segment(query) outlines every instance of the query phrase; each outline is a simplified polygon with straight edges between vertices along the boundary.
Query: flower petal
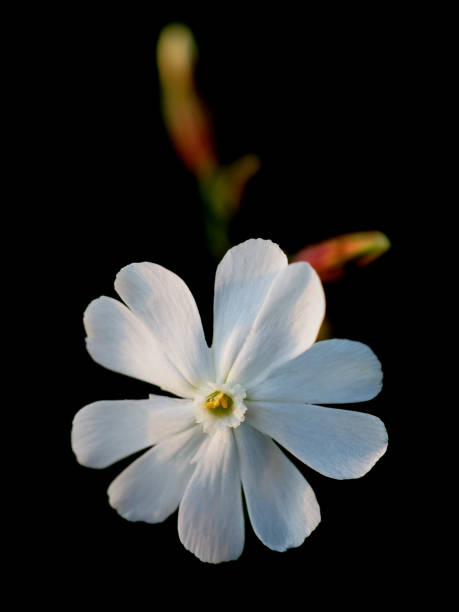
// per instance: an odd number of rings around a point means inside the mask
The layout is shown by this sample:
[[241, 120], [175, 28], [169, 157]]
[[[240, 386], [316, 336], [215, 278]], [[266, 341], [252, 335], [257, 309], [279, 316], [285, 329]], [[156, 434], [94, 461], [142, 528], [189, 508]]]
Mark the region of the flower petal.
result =
[[310, 347], [316, 338], [325, 313], [325, 301], [323, 289], [319, 278], [311, 266], [305, 262], [298, 262], [290, 265], [279, 273], [274, 281], [250, 332], [229, 373], [227, 383], [237, 382], [245, 387], [254, 385], [268, 376], [275, 368], [296, 357]]
[[120, 515], [131, 521], [143, 521], [151, 523], [161, 522], [176, 510], [196, 466], [190, 461], [205, 437], [200, 426], [193, 426], [187, 430], [169, 437], [148, 451], [135, 461], [118, 476], [111, 484], [108, 490], [110, 505], [117, 510]]
[[247, 401], [247, 422], [272, 438], [309, 466], [326, 476], [338, 479], [358, 478], [366, 474], [387, 449], [387, 433], [381, 420], [373, 415], [359, 412], [313, 405], [305, 405], [289, 403], [277, 404]]
[[243, 424], [235, 430], [240, 459], [242, 480], [249, 516], [255, 533], [265, 545], [274, 550], [281, 551], [301, 545], [305, 539], [320, 522], [320, 510], [314, 492], [298, 470], [272, 440], [247, 424]]
[[287, 267], [288, 263], [286, 256], [280, 248], [269, 240], [251, 239], [230, 249], [222, 259], [217, 269], [215, 282], [213, 350], [216, 366], [217, 382], [224, 382], [231, 367], [246, 339], [271, 286], [279, 271]]
[[346, 403], [370, 400], [378, 394], [382, 385], [382, 374], [380, 362], [369, 347], [359, 342], [334, 339], [319, 342], [294, 359], [284, 364], [254, 388], [247, 388], [247, 394], [251, 400], [265, 400], [271, 402]]
[[191, 397], [195, 390], [177, 370], [167, 357], [149, 329], [123, 303], [108, 297], [103, 296], [90, 303], [84, 314], [84, 323], [87, 335], [86, 342], [89, 353], [96, 362], [111, 370], [139, 379], [158, 386], [177, 395], [185, 397]]
[[244, 540], [244, 525], [242, 505], [240, 476], [237, 451], [232, 431], [228, 428], [224, 431], [214, 434], [210, 439], [204, 452], [200, 455], [196, 469], [188, 485], [179, 507], [178, 524], [179, 536], [183, 545], [203, 561], [217, 563], [238, 558], [243, 550]]
[[72, 429], [72, 448], [80, 463], [91, 468], [102, 468], [147, 447], [172, 434], [188, 427], [194, 420], [193, 401], [152, 395], [146, 400], [97, 401], [82, 408], [75, 416]]
[[150, 329], [152, 334], [167, 356], [187, 381], [196, 386], [213, 379], [213, 366], [210, 350], [206, 343], [199, 313], [193, 297], [187, 286], [177, 275], [157, 264], [145, 262], [128, 265], [118, 273], [115, 283], [116, 290], [123, 300], [136, 315]]

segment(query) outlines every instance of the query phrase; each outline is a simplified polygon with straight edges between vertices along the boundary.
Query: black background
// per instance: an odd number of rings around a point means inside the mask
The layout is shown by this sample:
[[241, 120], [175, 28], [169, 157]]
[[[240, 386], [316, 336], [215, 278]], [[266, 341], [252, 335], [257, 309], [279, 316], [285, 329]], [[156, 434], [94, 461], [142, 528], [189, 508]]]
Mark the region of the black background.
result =
[[[428, 39], [419, 39], [414, 18], [382, 14], [260, 15], [250, 20], [226, 9], [206, 16], [176, 12], [160, 14], [113, 11], [66, 12], [41, 40], [42, 56], [29, 59], [35, 76], [31, 156], [37, 161], [30, 181], [44, 203], [30, 218], [31, 230], [38, 223], [37, 254], [54, 299], [39, 341], [51, 344], [53, 356], [47, 358], [48, 428], [52, 433], [46, 456], [46, 477], [54, 511], [46, 513], [45, 542], [53, 551], [46, 572], [84, 594], [96, 587], [151, 593], [154, 601], [173, 582], [184, 597], [207, 597], [207, 589], [217, 585], [225, 602], [238, 601], [241, 586], [288, 601], [306, 601], [311, 588], [320, 588], [325, 603], [335, 587], [347, 602], [362, 598], [362, 583], [382, 596], [407, 581], [406, 565], [413, 560], [412, 469], [410, 425], [416, 411], [407, 390], [411, 306], [404, 297], [417, 290], [411, 275], [411, 241], [429, 185], [419, 161], [423, 144], [419, 126], [423, 111], [419, 106], [420, 76], [427, 62]], [[326, 285], [327, 309], [335, 337], [365, 341], [380, 358], [385, 376], [383, 391], [374, 401], [352, 407], [380, 416], [389, 432], [389, 451], [364, 478], [353, 481], [330, 480], [305, 467], [300, 468], [318, 496], [323, 521], [301, 547], [280, 554], [269, 550], [258, 541], [246, 519], [246, 545], [240, 560], [216, 566], [201, 563], [180, 545], [176, 513], [159, 526], [125, 521], [107, 503], [106, 488], [131, 459], [99, 472], [78, 465], [69, 446], [72, 417], [82, 406], [100, 399], [144, 398], [153, 390], [146, 384], [109, 371], [94, 363], [85, 350], [82, 315], [89, 302], [100, 295], [115, 296], [113, 281], [119, 268], [134, 261], [156, 261], [185, 279], [197, 300], [209, 342], [211, 337], [213, 280], [217, 263], [206, 251], [197, 185], [171, 147], [161, 119], [154, 48], [161, 27], [173, 20], [185, 21], [195, 33], [200, 53], [197, 76], [200, 89], [214, 115], [218, 150], [222, 163], [229, 163], [247, 152], [259, 155], [263, 166], [246, 191], [243, 206], [232, 222], [231, 237], [234, 244], [252, 237], [270, 238], [291, 254], [310, 243], [349, 231], [380, 230], [390, 238], [393, 248], [370, 266], [352, 271], [339, 282]]]

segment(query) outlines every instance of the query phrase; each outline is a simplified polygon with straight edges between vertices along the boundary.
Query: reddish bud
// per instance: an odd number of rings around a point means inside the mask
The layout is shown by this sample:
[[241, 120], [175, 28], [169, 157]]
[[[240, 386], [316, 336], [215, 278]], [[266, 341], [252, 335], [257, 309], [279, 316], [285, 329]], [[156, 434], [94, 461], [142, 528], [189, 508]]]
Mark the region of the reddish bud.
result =
[[191, 31], [184, 24], [170, 24], [163, 29], [159, 37], [157, 45], [157, 63], [161, 86], [162, 106], [164, 120], [172, 142], [178, 154], [188, 169], [201, 178], [213, 171], [218, 164], [215, 150], [213, 134], [213, 127], [210, 115], [196, 89], [194, 81], [194, 68], [197, 57], [197, 48]]
[[360, 266], [366, 265], [377, 258], [390, 248], [390, 243], [386, 235], [378, 231], [368, 231], [342, 235], [304, 248], [293, 257], [293, 261], [307, 261], [312, 265], [323, 281], [335, 281], [343, 276], [349, 264]]

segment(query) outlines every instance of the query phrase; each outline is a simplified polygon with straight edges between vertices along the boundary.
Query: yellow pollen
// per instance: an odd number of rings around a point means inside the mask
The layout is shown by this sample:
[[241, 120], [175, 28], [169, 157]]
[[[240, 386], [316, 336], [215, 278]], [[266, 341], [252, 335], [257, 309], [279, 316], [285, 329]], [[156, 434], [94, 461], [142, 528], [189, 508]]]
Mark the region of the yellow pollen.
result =
[[217, 416], [223, 416], [227, 415], [231, 413], [233, 404], [233, 400], [227, 395], [220, 391], [216, 391], [210, 395], [206, 398], [205, 407], [211, 410]]

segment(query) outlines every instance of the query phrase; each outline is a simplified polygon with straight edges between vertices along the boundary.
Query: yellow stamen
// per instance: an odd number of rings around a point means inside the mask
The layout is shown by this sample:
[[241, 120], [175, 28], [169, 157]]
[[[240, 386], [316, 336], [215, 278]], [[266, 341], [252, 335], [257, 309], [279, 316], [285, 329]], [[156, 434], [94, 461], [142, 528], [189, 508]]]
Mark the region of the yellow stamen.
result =
[[233, 400], [229, 396], [222, 392], [216, 391], [210, 395], [206, 398], [205, 407], [213, 411], [216, 416], [224, 416], [230, 413], [232, 409], [233, 404]]

